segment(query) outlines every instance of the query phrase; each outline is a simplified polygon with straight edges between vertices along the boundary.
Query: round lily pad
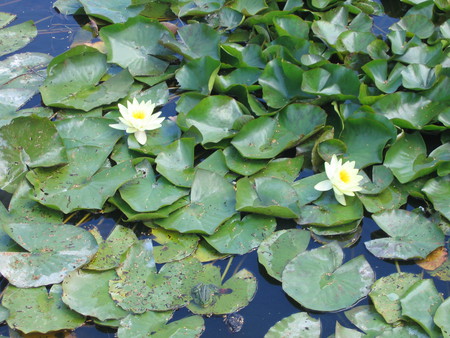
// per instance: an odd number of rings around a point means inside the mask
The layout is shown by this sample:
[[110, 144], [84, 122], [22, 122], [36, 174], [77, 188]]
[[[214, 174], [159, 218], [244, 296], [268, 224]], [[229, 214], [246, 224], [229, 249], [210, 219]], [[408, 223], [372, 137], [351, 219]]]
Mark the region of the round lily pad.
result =
[[319, 319], [315, 319], [310, 316], [305, 312], [299, 312], [282, 319], [269, 329], [269, 331], [265, 334], [264, 338], [273, 338], [294, 337], [317, 338], [321, 337], [321, 323]]
[[375, 279], [374, 273], [371, 267], [362, 255], [351, 260], [342, 265], [343, 259], [343, 251], [337, 243], [333, 242], [324, 246], [308, 251], [299, 254], [287, 264], [282, 274], [282, 286], [284, 291], [303, 306], [309, 309], [319, 311], [338, 311], [349, 307], [368, 294], [371, 286]]

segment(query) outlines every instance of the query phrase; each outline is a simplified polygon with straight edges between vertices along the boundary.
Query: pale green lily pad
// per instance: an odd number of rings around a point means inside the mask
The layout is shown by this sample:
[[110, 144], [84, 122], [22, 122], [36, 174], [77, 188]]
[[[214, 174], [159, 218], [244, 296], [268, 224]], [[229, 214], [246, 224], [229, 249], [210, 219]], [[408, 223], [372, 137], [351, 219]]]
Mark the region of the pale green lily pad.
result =
[[235, 213], [236, 195], [234, 188], [225, 178], [215, 173], [201, 169], [197, 169], [192, 186], [189, 204], [176, 211], [168, 217], [155, 222], [167, 230], [175, 230], [183, 233], [188, 232], [193, 233], [212, 234], [220, 225]]
[[343, 326], [337, 321], [336, 320], [335, 333], [334, 338], [361, 338], [365, 336], [366, 335], [356, 330], [348, 328]]
[[158, 154], [155, 160], [157, 165], [156, 170], [168, 180], [175, 185], [182, 187], [190, 187], [194, 178], [194, 153], [195, 141], [191, 138], [182, 138], [165, 147], [165, 150]]
[[173, 314], [172, 311], [162, 312], [148, 311], [141, 314], [130, 314], [124, 318], [120, 321], [120, 325], [118, 329], [117, 334], [119, 338], [143, 338], [148, 337], [149, 333], [157, 331], [159, 329], [164, 327], [166, 323], [170, 320]]
[[269, 177], [259, 177], [254, 179], [243, 178], [238, 181], [236, 187], [236, 209], [240, 211], [251, 212], [271, 216], [286, 218], [297, 218], [300, 211], [297, 203], [298, 199], [297, 193], [289, 182], [277, 178]]
[[[0, 56], [2, 56], [16, 51], [22, 48], [32, 41], [37, 35], [37, 30], [35, 25], [31, 20], [20, 24], [1, 29], [0, 30], [0, 40], [2, 43], [0, 46]], [[12, 19], [8, 19], [2, 26], [7, 24]]]
[[87, 111], [100, 106], [114, 102], [126, 96], [133, 81], [132, 77], [128, 71], [124, 70], [116, 75], [101, 83], [98, 82], [106, 75], [107, 67], [106, 56], [94, 48], [85, 46], [78, 46], [53, 59], [48, 68], [48, 75], [40, 89], [43, 101], [48, 106], [52, 106], [64, 108], [72, 108]]
[[220, 68], [220, 61], [217, 60], [209, 56], [205, 56], [200, 58], [189, 61], [177, 71], [175, 76], [180, 86], [180, 90], [192, 90], [200, 92], [202, 94], [206, 95], [210, 94], [218, 72]]
[[254, 174], [264, 168], [267, 164], [267, 160], [254, 160], [243, 157], [233, 146], [229, 146], [223, 150], [224, 158], [227, 166], [231, 170], [241, 175], [246, 176]]
[[446, 338], [450, 337], [450, 323], [448, 319], [450, 315], [450, 298], [447, 298], [446, 300], [442, 302], [440, 306], [437, 309], [434, 316], [434, 320], [435, 324], [442, 330], [443, 337]]
[[205, 329], [204, 319], [200, 316], [191, 316], [169, 323], [158, 331], [151, 335], [156, 338], [179, 337], [199, 337]]
[[100, 18], [100, 19], [115, 23], [124, 22], [131, 18], [136, 16], [144, 9], [144, 5], [136, 5], [134, 1], [130, 0], [119, 0], [104, 2], [100, 0], [79, 0], [82, 5], [84, 10], [88, 15]]
[[61, 297], [63, 291], [61, 285], [55, 283], [48, 292], [46, 287], [22, 289], [9, 285], [5, 290], [3, 296], [2, 305], [6, 307], [11, 312], [7, 322], [10, 328], [19, 330], [25, 333], [35, 332], [42, 333], [67, 329], [72, 330], [84, 324], [85, 318], [76, 312], [71, 310], [62, 302]]
[[202, 100], [186, 114], [186, 123], [187, 127], [195, 126], [202, 136], [201, 144], [210, 143], [217, 143], [226, 138], [231, 138], [237, 133], [238, 129], [235, 125], [238, 119], [243, 116], [243, 112], [237, 101], [227, 96], [209, 96]]
[[288, 106], [282, 110], [274, 117], [262, 116], [247, 123], [233, 139], [231, 143], [244, 157], [254, 159], [270, 159], [281, 153], [284, 150], [292, 147], [306, 139], [313, 134], [324, 125], [326, 116], [325, 112], [317, 106], [306, 104], [295, 103]]
[[[0, 150], [2, 154], [0, 161], [0, 188], [11, 193], [14, 192], [17, 186], [29, 169], [27, 168], [50, 167], [67, 163], [67, 155], [61, 137], [52, 122], [45, 118], [34, 116], [17, 118], [10, 124], [0, 128], [0, 135], [1, 143]], [[30, 137], [22, 132], [25, 130], [35, 137]]]
[[361, 305], [353, 308], [345, 312], [345, 317], [353, 324], [368, 335], [376, 336], [385, 331], [388, 331], [393, 327], [384, 321], [383, 317], [377, 312], [374, 306], [370, 305]]
[[264, 0], [233, 0], [230, 5], [231, 8], [237, 11], [242, 13], [247, 16], [252, 16], [263, 10], [268, 7]]
[[412, 286], [407, 291], [401, 298], [400, 300], [402, 311], [402, 315], [410, 318], [416, 322], [427, 332], [430, 337], [439, 337], [441, 334], [440, 329], [434, 324], [433, 317], [437, 309], [443, 300], [441, 295], [437, 290], [432, 279], [419, 280]]
[[276, 224], [275, 218], [271, 217], [250, 214], [241, 219], [240, 213], [235, 215], [219, 227], [215, 233], [209, 236], [202, 236], [206, 241], [219, 252], [226, 254], [238, 254], [242, 255], [258, 247], [263, 240], [267, 237], [275, 230]]
[[394, 209], [398, 209], [407, 203], [408, 193], [403, 189], [398, 187], [398, 185], [392, 185], [379, 194], [375, 195], [368, 195], [358, 194], [358, 197], [363, 204], [366, 211], [372, 213], [376, 213], [388, 210]]
[[268, 274], [281, 282], [282, 273], [287, 263], [300, 253], [307, 249], [310, 239], [310, 234], [308, 231], [297, 229], [290, 229], [288, 230], [281, 230], [274, 233], [263, 241], [258, 248], [258, 260], [265, 268]]
[[373, 284], [372, 289], [369, 295], [378, 313], [382, 315], [387, 323], [393, 324], [400, 320], [406, 319], [402, 315], [402, 311], [400, 303], [400, 299], [412, 285], [422, 278], [418, 275], [407, 273], [395, 273], [388, 276], [380, 278]]
[[6, 233], [28, 252], [1, 252], [0, 271], [4, 277], [8, 279], [10, 283], [18, 287], [34, 287], [57, 283], [61, 282], [68, 273], [79, 268], [91, 260], [98, 248], [97, 244], [93, 236], [85, 230], [71, 225], [36, 223], [38, 224], [11, 223], [3, 226]]
[[137, 172], [140, 173], [139, 177], [123, 185], [119, 190], [121, 197], [134, 211], [147, 213], [156, 211], [163, 207], [172, 205], [175, 202], [184, 196], [188, 194], [189, 190], [172, 185], [168, 180], [163, 177], [156, 180], [155, 174], [149, 161], [144, 159], [144, 160], [135, 166]]
[[0, 305], [0, 323], [3, 323], [9, 316], [9, 310], [5, 307], [2, 305]]
[[343, 259], [343, 252], [337, 243], [330, 243], [322, 247], [301, 253], [298, 255], [287, 264], [282, 274], [282, 285], [285, 292], [303, 306], [309, 309], [319, 311], [338, 311], [349, 307], [368, 294], [371, 286], [375, 279], [374, 272], [366, 260], [362, 255], [351, 260], [342, 265]]
[[198, 259], [202, 263], [206, 262], [210, 262], [226, 258], [228, 255], [220, 253], [211, 246], [204, 240], [202, 239], [199, 243], [197, 248], [193, 255], [194, 258]]
[[448, 219], [450, 219], [450, 211], [448, 206], [450, 205], [450, 178], [447, 174], [447, 176], [433, 178], [428, 181], [427, 182], [422, 189], [426, 194], [429, 199], [433, 204], [434, 208], [437, 210]]
[[154, 245], [153, 252], [155, 262], [160, 264], [183, 259], [193, 254], [198, 245], [199, 237], [193, 234], [181, 234], [175, 231], [170, 231], [159, 228], [153, 228], [152, 230], [153, 240], [159, 244], [158, 246]]
[[361, 194], [368, 195], [376, 195], [382, 192], [392, 183], [393, 179], [393, 174], [389, 169], [382, 165], [372, 166], [372, 180], [369, 179], [366, 174], [362, 170], [357, 174], [363, 176], [363, 180], [360, 181], [360, 185], [362, 189], [358, 192]]
[[300, 312], [291, 315], [279, 321], [273, 326], [269, 330], [265, 335], [264, 338], [271, 338], [294, 337], [315, 338], [319, 338], [321, 335], [321, 323], [319, 319], [312, 318], [305, 312]]
[[120, 319], [126, 316], [128, 313], [117, 305], [113, 300], [109, 294], [109, 281], [117, 278], [116, 270], [100, 271], [102, 272], [79, 270], [72, 272], [66, 276], [62, 284], [63, 291], [62, 300], [71, 309], [85, 316], [90, 316], [95, 317], [102, 321], [113, 319]]
[[424, 258], [431, 252], [438, 247], [444, 245], [445, 237], [440, 228], [421, 214], [411, 212], [404, 210], [389, 210], [372, 216], [377, 225], [391, 237], [372, 240], [365, 243], [366, 248], [377, 257], [381, 258], [396, 259], [402, 259], [404, 260], [416, 258]]
[[97, 252], [90, 262], [83, 268], [93, 270], [100, 270], [100, 271], [112, 269], [118, 267], [122, 259], [122, 255], [137, 241], [137, 237], [132, 230], [117, 224], [109, 235], [107, 239], [103, 240], [97, 229], [91, 230], [91, 232], [97, 239], [99, 247]]
[[133, 76], [153, 76], [162, 74], [170, 64], [161, 57], [167, 55], [171, 52], [159, 44], [159, 41], [171, 35], [169, 32], [162, 24], [140, 16], [138, 16], [129, 20], [125, 23], [106, 26], [100, 31], [100, 35], [105, 42], [108, 53], [108, 61], [119, 65], [124, 68], [128, 68], [130, 72]]

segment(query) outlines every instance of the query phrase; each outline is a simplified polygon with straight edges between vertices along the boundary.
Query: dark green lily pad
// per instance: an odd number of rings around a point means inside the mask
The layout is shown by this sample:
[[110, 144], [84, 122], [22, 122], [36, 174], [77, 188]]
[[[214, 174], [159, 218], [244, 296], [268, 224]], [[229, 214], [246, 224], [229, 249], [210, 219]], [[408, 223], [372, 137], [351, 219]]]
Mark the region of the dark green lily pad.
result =
[[93, 236], [85, 230], [71, 225], [36, 223], [38, 224], [13, 223], [2, 226], [6, 233], [28, 252], [4, 252], [0, 253], [1, 258], [0, 263], [0, 271], [4, 277], [8, 279], [11, 284], [20, 287], [34, 287], [57, 283], [61, 282], [68, 273], [79, 268], [88, 262], [94, 255], [98, 248], [97, 244]]
[[[32, 41], [37, 35], [37, 29], [33, 21], [29, 20], [31, 21], [24, 22], [20, 24], [1, 29], [0, 30], [0, 41], [2, 41], [0, 48], [0, 56], [2, 56], [16, 51], [22, 48]], [[2, 24], [2, 27], [12, 21], [15, 16], [12, 16]]]
[[319, 311], [338, 311], [349, 307], [368, 294], [371, 286], [375, 279], [374, 272], [366, 260], [362, 255], [351, 260], [342, 265], [343, 259], [343, 252], [339, 245], [333, 242], [322, 247], [301, 253], [298, 255], [287, 264], [282, 274], [282, 285], [285, 292], [303, 306], [309, 309]]
[[423, 186], [422, 191], [424, 191], [429, 199], [433, 204], [434, 208], [437, 210], [448, 219], [450, 219], [450, 211], [448, 206], [450, 205], [450, 178], [448, 175], [443, 177], [438, 177], [431, 179]]
[[193, 234], [184, 234], [174, 231], [170, 231], [159, 228], [153, 228], [152, 230], [153, 240], [159, 244], [153, 247], [153, 253], [155, 262], [160, 264], [180, 260], [189, 256], [197, 249], [199, 237]]
[[117, 224], [109, 235], [107, 239], [103, 240], [97, 229], [91, 230], [91, 232], [97, 240], [99, 247], [97, 252], [90, 262], [83, 268], [93, 270], [100, 270], [100, 271], [112, 269], [118, 267], [122, 259], [122, 257], [129, 248], [132, 245], [137, 241], [137, 237], [131, 229]]
[[293, 182], [298, 176], [304, 162], [304, 156], [298, 156], [293, 158], [276, 158], [270, 161], [265, 168], [259, 171], [255, 174], [250, 177], [254, 179], [258, 177], [267, 177], [267, 176], [281, 179], [289, 182]]
[[378, 313], [382, 315], [387, 323], [393, 324], [400, 320], [406, 319], [402, 315], [402, 311], [400, 301], [401, 298], [412, 285], [422, 278], [418, 275], [407, 273], [395, 273], [388, 276], [380, 278], [373, 284], [372, 289], [369, 295]]
[[378, 89], [385, 93], [394, 93], [402, 83], [402, 77], [401, 73], [404, 67], [401, 63], [396, 63], [388, 75], [388, 60], [372, 60], [363, 66], [362, 68], [367, 75], [371, 78], [375, 85]]
[[295, 313], [279, 321], [273, 326], [269, 330], [265, 335], [264, 338], [279, 338], [293, 336], [308, 338], [315, 338], [320, 337], [321, 333], [321, 323], [319, 319], [312, 318], [305, 312], [298, 312], [300, 313]]
[[400, 300], [402, 311], [402, 315], [409, 317], [416, 322], [427, 332], [430, 337], [439, 337], [441, 334], [440, 329], [434, 324], [433, 317], [437, 309], [443, 300], [441, 295], [437, 290], [432, 279], [419, 280], [412, 286], [407, 291], [401, 298]]
[[155, 174], [149, 161], [148, 160], [144, 160], [135, 166], [137, 172], [141, 174], [140, 177], [129, 182], [122, 186], [119, 190], [122, 199], [134, 210], [138, 212], [153, 212], [163, 207], [171, 205], [176, 201], [189, 193], [188, 189], [184, 189], [173, 185], [163, 177], [156, 180]]
[[242, 255], [258, 247], [263, 240], [267, 237], [275, 230], [276, 224], [276, 218], [251, 214], [241, 218], [240, 214], [236, 214], [231, 218], [219, 227], [215, 233], [209, 236], [202, 236], [206, 241], [219, 252], [226, 254], [238, 254]]
[[258, 160], [254, 160], [243, 157], [233, 146], [228, 146], [230, 147], [225, 148], [223, 152], [225, 161], [229, 169], [241, 175], [248, 176], [254, 174], [267, 166], [267, 160], [262, 159]]
[[444, 245], [445, 236], [437, 225], [422, 215], [404, 210], [390, 210], [382, 213], [373, 215], [372, 217], [379, 227], [391, 237], [372, 240], [365, 243], [366, 248], [377, 257], [381, 258], [396, 259], [402, 259], [404, 260], [416, 258], [424, 258], [431, 252], [438, 247]]
[[178, 70], [175, 76], [182, 90], [192, 90], [200, 92], [202, 94], [207, 95], [211, 92], [215, 79], [220, 68], [220, 61], [217, 60], [209, 56], [205, 56], [200, 58], [188, 61], [187, 63]]
[[91, 271], [79, 270], [74, 271], [67, 275], [62, 284], [63, 290], [62, 300], [71, 309], [85, 316], [90, 316], [95, 317], [102, 321], [113, 319], [120, 319], [126, 316], [128, 313], [117, 305], [113, 300], [109, 294], [109, 281], [117, 278], [116, 270], [111, 270], [99, 272]]
[[[0, 161], [0, 188], [11, 193], [15, 191], [19, 183], [23, 178], [29, 168], [50, 167], [67, 163], [67, 153], [61, 138], [52, 122], [45, 118], [35, 116], [17, 118], [10, 124], [0, 128], [0, 139], [2, 140], [0, 148], [2, 155]], [[33, 137], [23, 133], [24, 129]]]
[[215, 173], [202, 169], [198, 169], [193, 180], [189, 204], [176, 211], [167, 218], [155, 221], [157, 224], [168, 230], [175, 230], [183, 233], [187, 232], [194, 233], [211, 234], [225, 221], [235, 213], [236, 195], [234, 188], [225, 178]]
[[227, 167], [226, 160], [224, 154], [222, 150], [218, 150], [209, 156], [196, 166], [198, 168], [207, 170], [218, 174], [221, 176], [225, 177], [229, 171], [229, 168]]
[[291, 184], [286, 181], [277, 178], [269, 177], [254, 178], [256, 179], [243, 178], [238, 181], [236, 187], [237, 191], [236, 196], [236, 209], [240, 211], [251, 212], [271, 216], [286, 218], [297, 218], [300, 211], [297, 203], [298, 199], [297, 193], [293, 188]]
[[42, 333], [67, 329], [72, 330], [84, 324], [85, 318], [76, 312], [71, 310], [62, 302], [61, 297], [63, 291], [61, 285], [54, 284], [48, 292], [46, 287], [22, 289], [9, 285], [4, 291], [2, 303], [10, 312], [7, 322], [10, 327], [21, 331], [25, 333], [35, 332]]
[[282, 273], [287, 263], [300, 253], [307, 249], [310, 239], [310, 234], [308, 231], [297, 229], [290, 229], [288, 230], [281, 230], [274, 233], [263, 241], [258, 248], [258, 260], [265, 268], [268, 274], [281, 282]]

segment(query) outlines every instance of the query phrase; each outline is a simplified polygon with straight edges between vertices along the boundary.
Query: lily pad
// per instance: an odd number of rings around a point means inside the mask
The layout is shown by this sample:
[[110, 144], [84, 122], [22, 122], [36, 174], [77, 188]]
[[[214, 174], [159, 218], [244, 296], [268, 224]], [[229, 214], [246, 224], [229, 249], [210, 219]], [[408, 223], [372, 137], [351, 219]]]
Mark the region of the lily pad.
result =
[[233, 146], [228, 146], [230, 147], [225, 148], [223, 152], [225, 161], [229, 169], [241, 175], [247, 176], [254, 174], [264, 168], [267, 164], [267, 160], [254, 160], [248, 159], [242, 156]]
[[100, 18], [100, 19], [115, 23], [127, 21], [130, 18], [137, 16], [144, 8], [144, 6], [139, 4], [137, 5], [131, 0], [118, 0], [109, 2], [105, 2], [97, 0], [79, 0], [82, 5], [84, 10], [88, 15]]
[[282, 275], [282, 285], [285, 292], [303, 306], [309, 309], [317, 311], [338, 311], [349, 307], [368, 294], [371, 286], [375, 279], [374, 272], [366, 260], [362, 255], [351, 260], [342, 265], [343, 259], [343, 253], [338, 244], [332, 242], [322, 247], [301, 253], [298, 255], [287, 264]]
[[167, 218], [155, 221], [157, 224], [168, 230], [175, 230], [183, 233], [188, 232], [192, 233], [213, 234], [218, 227], [235, 213], [236, 198], [236, 194], [233, 187], [226, 179], [215, 173], [201, 169], [197, 169], [192, 186], [189, 204], [176, 211]]
[[161, 328], [163, 328], [173, 315], [173, 311], [159, 312], [152, 311], [148, 311], [141, 314], [130, 314], [124, 318], [120, 321], [120, 325], [118, 329], [117, 334], [119, 338], [143, 338], [148, 337], [149, 332], [154, 332]]
[[362, 68], [367, 75], [371, 78], [375, 85], [378, 89], [385, 93], [394, 93], [402, 83], [402, 71], [405, 67], [400, 63], [396, 63], [388, 75], [388, 60], [373, 60], [364, 65]]
[[366, 248], [377, 257], [381, 258], [396, 259], [401, 259], [405, 260], [415, 258], [424, 258], [436, 248], [444, 245], [445, 236], [437, 225], [422, 215], [404, 210], [389, 210], [372, 216], [377, 225], [391, 237], [372, 240], [365, 243]]
[[206, 241], [219, 252], [226, 254], [238, 254], [242, 255], [258, 247], [260, 243], [274, 231], [276, 226], [276, 218], [251, 214], [241, 218], [240, 214], [236, 214], [231, 218], [219, 227], [215, 233], [209, 236], [202, 236]]
[[408, 193], [401, 187], [397, 184], [393, 184], [384, 190], [380, 193], [376, 195], [366, 195], [358, 193], [358, 197], [363, 204], [365, 209], [369, 212], [374, 213], [382, 212], [386, 210], [397, 209], [406, 204], [407, 203]]
[[276, 158], [270, 161], [265, 167], [265, 168], [252, 175], [251, 178], [254, 179], [260, 177], [268, 177], [278, 178], [289, 182], [293, 182], [297, 178], [300, 171], [303, 165], [304, 161], [304, 156], [298, 156], [293, 158]]
[[[2, 140], [0, 148], [2, 155], [0, 159], [0, 188], [11, 193], [14, 192], [17, 186], [27, 172], [29, 168], [50, 167], [67, 163], [67, 156], [65, 147], [59, 134], [52, 122], [45, 118], [34, 116], [17, 118], [10, 124], [0, 128], [0, 139]], [[22, 132], [27, 129], [27, 136]]]
[[272, 338], [293, 337], [318, 338], [321, 334], [321, 323], [319, 319], [312, 318], [305, 312], [300, 312], [291, 315], [279, 321], [273, 326], [269, 330], [265, 335], [264, 338]]
[[66, 329], [72, 330], [84, 324], [85, 318], [76, 312], [71, 310], [62, 302], [61, 297], [63, 291], [61, 285], [54, 284], [48, 292], [45, 287], [24, 289], [19, 288], [9, 285], [5, 290], [3, 297], [2, 304], [11, 312], [7, 322], [10, 327], [21, 331], [27, 334], [31, 332], [46, 333], [52, 331], [57, 331]]
[[85, 316], [90, 316], [95, 317], [102, 321], [113, 319], [120, 319], [126, 316], [128, 313], [117, 305], [113, 300], [109, 294], [109, 281], [117, 278], [116, 270], [111, 270], [99, 272], [91, 271], [80, 270], [74, 271], [67, 275], [62, 284], [63, 292], [62, 298], [63, 302], [73, 310]]
[[200, 92], [201, 94], [208, 95], [211, 91], [218, 72], [220, 68], [220, 61], [217, 60], [209, 56], [205, 56], [200, 58], [188, 61], [187, 63], [178, 70], [175, 76], [182, 90], [192, 90]]
[[450, 324], [448, 320], [448, 318], [450, 314], [450, 298], [447, 298], [446, 300], [442, 302], [440, 306], [437, 309], [434, 316], [434, 320], [435, 324], [442, 330], [443, 337], [446, 338], [450, 337]]
[[281, 282], [282, 273], [286, 265], [296, 256], [300, 253], [306, 250], [310, 241], [310, 235], [309, 231], [297, 229], [289, 229], [287, 230], [281, 230], [274, 233], [263, 241], [258, 248], [258, 260], [265, 268], [268, 274]]
[[61, 282], [68, 273], [79, 268], [88, 262], [94, 255], [98, 248], [97, 244], [93, 236], [85, 230], [71, 225], [36, 223], [38, 224], [12, 223], [3, 226], [6, 233], [28, 252], [4, 252], [0, 253], [1, 258], [0, 263], [0, 273], [13, 285], [20, 287], [34, 287], [57, 283]]
[[[205, 329], [204, 319], [200, 316], [190, 316], [185, 318], [169, 323], [156, 332], [151, 331], [151, 335], [157, 338], [175, 337], [179, 336], [181, 337], [185, 336], [190, 337], [199, 337]], [[144, 336], [147, 337], [148, 333]]]
[[424, 186], [422, 190], [424, 191], [433, 204], [434, 208], [440, 212], [448, 219], [450, 219], [450, 211], [448, 207], [450, 200], [450, 178], [448, 175], [443, 177], [437, 177], [429, 180]]
[[159, 228], [153, 228], [152, 230], [153, 240], [159, 244], [153, 247], [153, 253], [155, 262], [160, 264], [180, 260], [189, 256], [197, 249], [199, 237], [193, 234], [181, 234], [175, 231], [170, 231]]
[[369, 295], [378, 313], [382, 315], [387, 323], [393, 324], [400, 320], [406, 319], [402, 315], [402, 311], [400, 301], [401, 298], [413, 284], [422, 279], [419, 275], [408, 273], [395, 273], [388, 276], [380, 278], [373, 284], [372, 289]]
[[[37, 35], [37, 29], [32, 20], [25, 22], [20, 24], [1, 29], [0, 30], [0, 40], [2, 43], [0, 46], [0, 56], [2, 56], [16, 51], [22, 48], [32, 41]], [[8, 19], [2, 26], [10, 22]]]
[[359, 183], [362, 189], [358, 192], [366, 195], [375, 195], [380, 193], [386, 189], [393, 181], [393, 177], [392, 173], [389, 169], [382, 165], [372, 166], [372, 180], [369, 179], [366, 174], [362, 171], [359, 172], [359, 175], [363, 176], [363, 180]]

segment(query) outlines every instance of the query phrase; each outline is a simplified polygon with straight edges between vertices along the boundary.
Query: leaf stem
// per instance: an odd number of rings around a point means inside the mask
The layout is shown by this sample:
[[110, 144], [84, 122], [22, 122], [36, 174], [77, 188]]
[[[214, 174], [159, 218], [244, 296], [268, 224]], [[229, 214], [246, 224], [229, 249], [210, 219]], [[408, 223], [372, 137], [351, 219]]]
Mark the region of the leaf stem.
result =
[[401, 273], [401, 270], [399, 265], [398, 260], [395, 260], [395, 265], [398, 273]]
[[221, 281], [222, 283], [232, 263], [234, 256], [231, 256], [228, 262], [227, 266], [226, 266], [221, 278]]

